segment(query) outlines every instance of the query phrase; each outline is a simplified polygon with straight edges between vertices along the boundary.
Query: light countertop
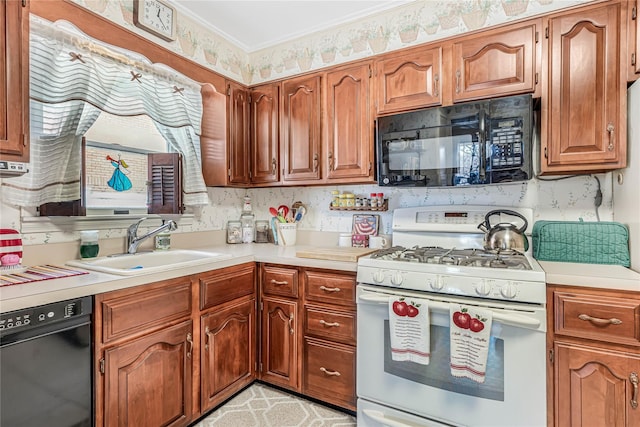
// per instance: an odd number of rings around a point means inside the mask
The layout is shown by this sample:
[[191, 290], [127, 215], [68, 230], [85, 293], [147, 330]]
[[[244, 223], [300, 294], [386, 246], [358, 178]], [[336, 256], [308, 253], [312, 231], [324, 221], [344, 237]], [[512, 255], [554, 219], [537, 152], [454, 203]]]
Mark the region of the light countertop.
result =
[[[232, 255], [230, 259], [215, 260], [210, 263], [162, 272], [132, 276], [120, 276], [95, 272], [83, 275], [10, 286], [0, 287], [0, 312], [6, 312], [44, 304], [126, 288], [192, 274], [196, 274], [247, 262], [260, 262], [356, 272], [356, 262], [331, 261], [296, 257], [297, 250], [313, 248], [310, 246], [278, 246], [271, 244], [255, 244], [226, 244], [202, 248], [197, 250], [228, 253]], [[640, 273], [620, 266], [566, 263], [541, 261], [540, 264], [545, 271], [547, 284], [570, 285], [625, 290], [640, 291]]]

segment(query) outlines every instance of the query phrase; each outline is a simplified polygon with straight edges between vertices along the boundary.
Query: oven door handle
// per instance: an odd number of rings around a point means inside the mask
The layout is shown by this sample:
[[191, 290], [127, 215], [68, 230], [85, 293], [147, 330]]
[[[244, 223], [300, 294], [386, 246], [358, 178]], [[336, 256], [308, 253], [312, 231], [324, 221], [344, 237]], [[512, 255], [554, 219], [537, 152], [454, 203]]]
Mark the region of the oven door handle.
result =
[[[537, 319], [513, 313], [501, 313], [492, 309], [493, 316], [493, 320], [507, 325], [536, 329], [540, 326], [540, 321]], [[389, 296], [371, 295], [362, 294], [357, 298], [365, 302], [371, 302], [379, 304], [388, 304], [389, 300]], [[428, 303], [430, 310], [449, 313], [450, 309], [450, 304], [445, 302], [441, 302], [429, 300]]]
[[386, 418], [384, 413], [380, 411], [368, 409], [364, 409], [362, 413], [369, 418], [379, 423], [383, 426], [390, 427], [412, 427], [416, 424], [408, 424], [387, 418]]

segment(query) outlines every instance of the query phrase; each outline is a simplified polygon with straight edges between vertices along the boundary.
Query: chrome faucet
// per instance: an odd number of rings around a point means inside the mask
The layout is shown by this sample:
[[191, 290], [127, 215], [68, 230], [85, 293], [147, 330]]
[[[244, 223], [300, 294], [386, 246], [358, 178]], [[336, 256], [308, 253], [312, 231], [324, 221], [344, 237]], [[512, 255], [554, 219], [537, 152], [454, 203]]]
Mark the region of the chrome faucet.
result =
[[163, 224], [157, 228], [153, 230], [142, 236], [137, 236], [138, 227], [146, 219], [146, 217], [139, 220], [135, 223], [130, 226], [127, 231], [127, 254], [135, 254], [137, 251], [140, 244], [145, 240], [161, 232], [166, 230], [173, 231], [177, 229], [177, 225], [175, 221], [171, 220], [163, 220]]

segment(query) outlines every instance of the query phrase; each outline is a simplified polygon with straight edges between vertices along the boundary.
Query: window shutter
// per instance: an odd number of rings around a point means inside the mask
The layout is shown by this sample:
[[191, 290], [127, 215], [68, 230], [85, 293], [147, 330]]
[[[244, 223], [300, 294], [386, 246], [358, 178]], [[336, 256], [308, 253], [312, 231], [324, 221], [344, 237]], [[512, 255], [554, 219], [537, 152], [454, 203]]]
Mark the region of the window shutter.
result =
[[156, 153], [148, 155], [149, 190], [148, 212], [155, 214], [177, 214], [182, 213], [182, 190], [181, 186], [182, 178], [181, 158], [179, 153]]

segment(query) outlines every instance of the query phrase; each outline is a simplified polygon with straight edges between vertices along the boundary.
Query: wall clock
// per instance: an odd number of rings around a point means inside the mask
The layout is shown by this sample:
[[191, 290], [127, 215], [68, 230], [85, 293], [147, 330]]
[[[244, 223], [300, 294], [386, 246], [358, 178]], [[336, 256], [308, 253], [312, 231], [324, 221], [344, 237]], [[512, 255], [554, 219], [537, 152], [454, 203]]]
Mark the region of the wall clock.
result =
[[134, 24], [138, 27], [159, 37], [168, 41], [172, 41], [176, 39], [176, 9], [165, 1], [159, 0], [134, 0], [133, 7]]

